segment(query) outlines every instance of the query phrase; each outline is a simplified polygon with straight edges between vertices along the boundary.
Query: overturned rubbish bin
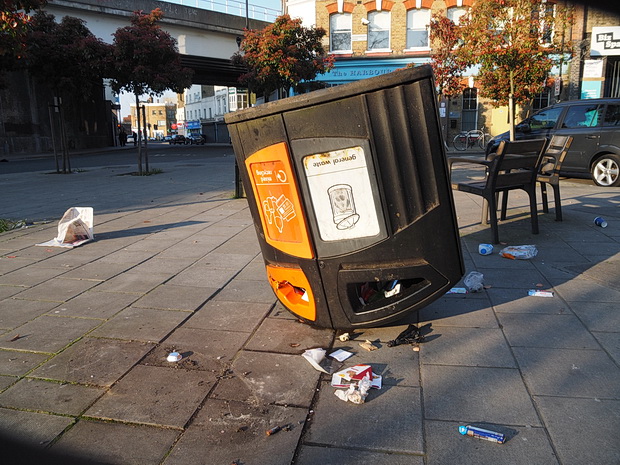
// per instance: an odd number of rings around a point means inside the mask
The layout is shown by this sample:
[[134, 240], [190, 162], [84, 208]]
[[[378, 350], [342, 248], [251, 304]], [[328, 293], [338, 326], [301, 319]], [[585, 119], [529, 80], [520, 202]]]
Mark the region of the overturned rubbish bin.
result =
[[282, 304], [295, 315], [318, 326], [342, 329], [387, 324], [430, 303], [445, 293], [462, 277], [464, 270], [457, 225], [442, 139], [439, 128], [432, 72], [430, 66], [421, 66], [282, 100], [227, 114], [226, 119], [266, 266], [268, 281]]

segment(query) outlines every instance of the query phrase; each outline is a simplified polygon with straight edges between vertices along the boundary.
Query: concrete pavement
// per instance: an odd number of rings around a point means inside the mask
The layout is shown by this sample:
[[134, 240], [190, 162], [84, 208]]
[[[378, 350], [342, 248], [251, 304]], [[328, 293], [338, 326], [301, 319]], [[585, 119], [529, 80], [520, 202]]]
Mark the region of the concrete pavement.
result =
[[[59, 456], [58, 463], [159, 464], [376, 464], [620, 464], [620, 239], [619, 190], [577, 180], [562, 181], [564, 222], [554, 222], [554, 212], [540, 215], [540, 235], [531, 235], [525, 196], [511, 193], [509, 219], [500, 225], [500, 239], [509, 245], [536, 244], [539, 254], [531, 260], [515, 261], [477, 254], [478, 243], [491, 241], [490, 229], [479, 224], [481, 199], [455, 191], [466, 270], [482, 271], [487, 288], [481, 293], [445, 296], [397, 325], [356, 331], [354, 341], [340, 342], [333, 331], [304, 325], [279, 305], [267, 284], [253, 223], [245, 199], [233, 199], [233, 149], [228, 156], [196, 162], [150, 163], [164, 172], [146, 178], [126, 175], [135, 169], [132, 149], [126, 165], [100, 167], [69, 175], [34, 173], [1, 175], [0, 218], [52, 221], [0, 235], [0, 430], [4, 457], [15, 457], [11, 463], [50, 463]], [[365, 405], [356, 405], [338, 400], [327, 376], [313, 369], [300, 353], [314, 347], [347, 349], [355, 353], [344, 366], [368, 362], [383, 378], [383, 389], [371, 391]], [[73, 250], [34, 246], [55, 237], [58, 218], [71, 206], [94, 206], [96, 240]], [[418, 353], [409, 346], [386, 347], [410, 323], [431, 324], [432, 331]], [[459, 435], [457, 427], [469, 423], [507, 434], [507, 443], [500, 445]], [[530, 289], [552, 290], [553, 298], [527, 296]], [[368, 353], [357, 344], [369, 338], [380, 349]], [[183, 354], [181, 362], [169, 363], [166, 356], [175, 349]], [[593, 225], [594, 216], [606, 217], [608, 228]], [[270, 437], [265, 434], [272, 426], [289, 426]], [[457, 177], [474, 176], [473, 172], [458, 168]]]

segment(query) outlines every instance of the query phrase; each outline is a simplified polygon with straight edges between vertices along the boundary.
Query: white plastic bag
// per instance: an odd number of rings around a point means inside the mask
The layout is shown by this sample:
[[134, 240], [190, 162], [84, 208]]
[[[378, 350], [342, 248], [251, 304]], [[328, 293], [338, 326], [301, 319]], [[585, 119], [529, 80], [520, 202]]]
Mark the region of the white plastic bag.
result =
[[484, 280], [483, 282], [484, 277], [482, 273], [475, 271], [471, 271], [464, 279], [464, 284], [469, 292], [473, 293], [478, 292], [483, 290], [484, 284]]
[[538, 251], [535, 245], [521, 245], [519, 246], [509, 246], [501, 250], [499, 253], [502, 257], [510, 259], [529, 259], [534, 257], [537, 255]]
[[57, 237], [44, 243], [36, 244], [37, 246], [56, 247], [72, 248], [94, 239], [93, 229], [94, 223], [92, 207], [71, 207], [65, 212], [58, 225], [58, 233]]

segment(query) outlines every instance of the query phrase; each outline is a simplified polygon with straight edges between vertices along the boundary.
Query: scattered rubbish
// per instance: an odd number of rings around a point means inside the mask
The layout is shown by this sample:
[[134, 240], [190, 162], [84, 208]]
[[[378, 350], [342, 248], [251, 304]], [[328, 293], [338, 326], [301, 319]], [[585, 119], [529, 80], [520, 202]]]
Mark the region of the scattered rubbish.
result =
[[17, 334], [11, 338], [10, 341], [11, 342], [17, 341], [17, 340], [21, 339], [22, 336], [19, 335], [21, 334]]
[[451, 288], [447, 293], [448, 294], [465, 294], [467, 293], [467, 289], [466, 288], [462, 288], [454, 287], [455, 288]]
[[301, 355], [317, 370], [325, 373], [329, 372], [319, 364], [325, 359], [326, 349], [318, 348], [314, 349], [308, 349]]
[[491, 244], [479, 244], [478, 250], [480, 255], [488, 255], [492, 254], [493, 250], [493, 245]]
[[469, 292], [475, 293], [483, 290], [484, 286], [484, 282], [483, 281], [484, 277], [482, 273], [475, 271], [471, 271], [464, 279], [464, 284]]
[[406, 329], [399, 334], [395, 340], [388, 341], [387, 344], [388, 347], [392, 347], [404, 344], [416, 344], [424, 342], [425, 336], [421, 334], [421, 329], [414, 324], [410, 324]]
[[361, 404], [364, 403], [371, 385], [370, 375], [368, 373], [359, 381], [360, 382], [356, 385], [351, 384], [347, 390], [339, 390], [335, 391], [335, 395], [340, 399], [346, 402], [347, 401], [357, 404]]
[[367, 375], [371, 381], [371, 388], [381, 389], [382, 383], [382, 377], [373, 373], [371, 365], [356, 365], [337, 372], [332, 375], [331, 386], [338, 388], [349, 388], [352, 384], [355, 385]]
[[290, 345], [289, 343], [290, 347], [295, 348], [300, 346], [302, 344], [298, 343], [290, 343]]
[[345, 342], [350, 340], [350, 335], [347, 331], [346, 333], [344, 333], [339, 336], [339, 340], [342, 342]]
[[469, 425], [464, 426], [459, 426], [459, 431], [462, 435], [466, 435], [471, 436], [478, 439], [481, 439], [501, 444], [505, 443], [505, 435], [502, 433], [492, 431], [484, 429]]
[[608, 223], [607, 224], [606, 220], [601, 217], [596, 217], [594, 220], [594, 224], [598, 226], [603, 228], [607, 227]]
[[399, 294], [404, 290], [402, 284], [397, 280], [390, 280], [386, 282], [367, 282], [361, 285], [359, 292], [359, 299], [361, 304], [364, 305], [386, 298], [392, 297]]
[[420, 351], [420, 347], [416, 345], [412, 347], [412, 349], [414, 352], [418, 352]]
[[94, 239], [93, 228], [93, 207], [71, 207], [65, 212], [58, 225], [58, 232], [57, 237], [47, 242], [36, 244], [38, 246], [55, 247], [72, 248]]
[[391, 297], [400, 293], [401, 289], [401, 284], [396, 280], [391, 280], [384, 288], [384, 295], [387, 299], [387, 297]]
[[501, 250], [499, 253], [502, 257], [510, 259], [529, 259], [535, 257], [538, 253], [537, 249], [535, 245], [522, 245], [520, 246], [509, 246]]
[[170, 362], [176, 362], [181, 360], [182, 359], [182, 355], [178, 352], [174, 351], [175, 352], [171, 352], [167, 357], [167, 361]]
[[276, 426], [266, 431], [266, 435], [269, 436], [270, 436], [282, 430], [282, 427], [280, 426]]
[[368, 351], [373, 351], [378, 349], [378, 347], [372, 342], [368, 340], [363, 341], [365, 342], [361, 342], [360, 341], [359, 346]]
[[342, 349], [338, 349], [330, 354], [329, 356], [335, 359], [340, 362], [342, 362], [347, 359], [353, 355], [353, 353], [346, 351]]
[[528, 293], [529, 296], [546, 297], [554, 297], [554, 293], [552, 291], [534, 290], [529, 290]]

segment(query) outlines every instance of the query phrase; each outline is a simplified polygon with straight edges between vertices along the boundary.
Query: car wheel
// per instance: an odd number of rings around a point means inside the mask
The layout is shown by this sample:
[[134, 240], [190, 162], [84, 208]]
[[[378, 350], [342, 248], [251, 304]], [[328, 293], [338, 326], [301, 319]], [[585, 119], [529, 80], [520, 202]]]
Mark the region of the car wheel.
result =
[[607, 187], [611, 187], [620, 186], [620, 156], [613, 154], [606, 154], [596, 159], [591, 168], [592, 179], [598, 186]]

